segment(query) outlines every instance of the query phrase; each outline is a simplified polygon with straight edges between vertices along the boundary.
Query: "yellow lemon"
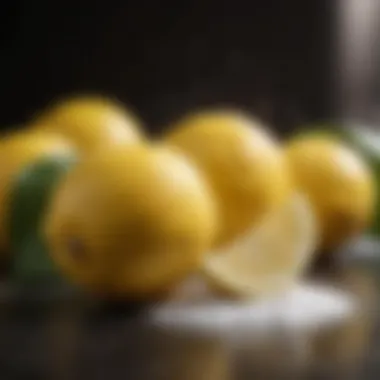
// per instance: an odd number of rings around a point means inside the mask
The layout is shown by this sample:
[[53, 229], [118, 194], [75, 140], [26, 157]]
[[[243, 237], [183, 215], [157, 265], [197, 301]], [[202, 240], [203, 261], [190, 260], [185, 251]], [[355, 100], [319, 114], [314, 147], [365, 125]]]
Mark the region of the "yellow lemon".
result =
[[290, 184], [288, 172], [280, 145], [260, 123], [239, 112], [231, 111], [210, 111], [189, 116], [174, 126], [164, 138], [166, 142], [184, 152], [198, 167], [204, 174], [207, 179], [217, 201], [221, 226], [216, 245], [220, 246], [242, 235], [251, 227], [259, 222], [263, 216], [283, 203], [289, 194]]
[[74, 154], [74, 149], [68, 142], [59, 136], [49, 133], [22, 131], [21, 132], [6, 134], [0, 141], [0, 160], [1, 164], [0, 169], [0, 247], [3, 251], [8, 248], [8, 241], [9, 237], [7, 231], [7, 214], [9, 203], [9, 198], [12, 187], [12, 181], [18, 174], [23, 167], [38, 159], [46, 156]]
[[32, 122], [32, 127], [48, 130], [52, 130], [63, 135], [75, 144], [77, 148], [86, 152], [101, 147], [108, 145], [131, 143], [138, 141], [142, 138], [142, 134], [140, 130], [140, 125], [135, 116], [128, 112], [119, 104], [106, 98], [93, 96], [86, 97], [74, 97], [59, 102], [41, 114], [37, 119]]
[[253, 228], [241, 238], [234, 242], [216, 250], [205, 257], [203, 265], [203, 273], [206, 279], [213, 289], [231, 296], [246, 297], [257, 297], [284, 291], [295, 284], [309, 263], [318, 243], [319, 233], [315, 217], [310, 204], [307, 199], [299, 194], [295, 194], [289, 198], [282, 207], [265, 217], [261, 223]]
[[288, 143], [286, 150], [288, 160], [298, 187], [310, 198], [318, 217], [322, 232], [322, 246], [327, 249], [335, 248], [360, 233], [371, 220], [375, 205], [375, 193], [374, 182], [369, 169], [359, 155], [336, 139], [326, 136], [306, 136], [296, 138]]
[[135, 297], [155, 294], [166, 290], [185, 275], [199, 266], [203, 256], [208, 250], [213, 239], [216, 227], [215, 207], [207, 186], [198, 172], [184, 157], [162, 146], [133, 145], [126, 148], [106, 149], [84, 158], [65, 179], [53, 199], [46, 221], [46, 236], [53, 259], [68, 277], [91, 290], [117, 296]]

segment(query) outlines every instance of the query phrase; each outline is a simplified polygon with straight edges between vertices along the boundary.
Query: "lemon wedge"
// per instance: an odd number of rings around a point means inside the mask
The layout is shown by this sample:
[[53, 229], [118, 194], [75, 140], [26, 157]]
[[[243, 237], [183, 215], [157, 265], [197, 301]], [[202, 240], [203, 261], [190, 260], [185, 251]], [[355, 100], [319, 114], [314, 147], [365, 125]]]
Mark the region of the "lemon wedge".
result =
[[213, 252], [205, 258], [202, 269], [206, 279], [213, 289], [219, 290], [226, 294], [242, 297], [256, 297], [285, 290], [294, 284], [306, 268], [318, 244], [318, 232], [317, 223], [312, 209], [309, 202], [304, 196], [298, 194], [293, 196], [279, 209], [272, 213], [259, 225], [231, 244]]

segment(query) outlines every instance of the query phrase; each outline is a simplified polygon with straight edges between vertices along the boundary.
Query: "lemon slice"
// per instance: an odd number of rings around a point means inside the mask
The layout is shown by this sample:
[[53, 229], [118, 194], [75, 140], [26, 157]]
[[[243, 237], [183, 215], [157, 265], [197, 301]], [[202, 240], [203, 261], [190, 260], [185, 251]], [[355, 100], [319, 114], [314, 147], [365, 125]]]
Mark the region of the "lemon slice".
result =
[[312, 255], [317, 246], [319, 236], [315, 216], [307, 199], [298, 194], [293, 196], [283, 207], [271, 214], [258, 226], [233, 243], [216, 251], [207, 256], [203, 264], [203, 273], [211, 286], [231, 295], [246, 297], [258, 296], [283, 290], [294, 284], [309, 262]]

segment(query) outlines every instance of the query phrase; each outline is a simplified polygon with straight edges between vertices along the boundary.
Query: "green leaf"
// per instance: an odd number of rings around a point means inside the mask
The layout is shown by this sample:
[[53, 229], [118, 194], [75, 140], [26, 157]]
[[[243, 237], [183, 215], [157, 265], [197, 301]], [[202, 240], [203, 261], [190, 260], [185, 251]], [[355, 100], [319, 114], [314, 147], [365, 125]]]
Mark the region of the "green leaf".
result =
[[64, 175], [68, 172], [75, 162], [74, 156], [65, 156], [44, 158], [24, 168], [12, 185], [9, 217], [8, 221], [11, 251], [11, 277], [17, 282], [47, 280], [58, 278], [59, 274], [47, 250], [41, 229], [51, 198]]

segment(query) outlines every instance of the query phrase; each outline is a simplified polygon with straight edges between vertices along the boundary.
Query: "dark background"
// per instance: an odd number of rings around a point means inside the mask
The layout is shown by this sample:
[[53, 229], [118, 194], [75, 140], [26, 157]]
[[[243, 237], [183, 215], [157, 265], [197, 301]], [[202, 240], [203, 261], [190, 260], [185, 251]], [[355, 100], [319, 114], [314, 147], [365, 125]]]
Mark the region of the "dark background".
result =
[[190, 0], [79, 1], [63, 0], [47, 1], [8, 1], [0, 10], [1, 44], [0, 82], [0, 99], [1, 103], [0, 124], [5, 128], [23, 121], [54, 98], [76, 92], [98, 92], [117, 97], [134, 108], [146, 121], [150, 130], [155, 132], [183, 113], [196, 107], [215, 105], [230, 105], [245, 108], [270, 122], [282, 133], [296, 125], [324, 119], [335, 116], [332, 82], [333, 21], [332, 0], [264, 0], [259, 1], [251, 0]]

